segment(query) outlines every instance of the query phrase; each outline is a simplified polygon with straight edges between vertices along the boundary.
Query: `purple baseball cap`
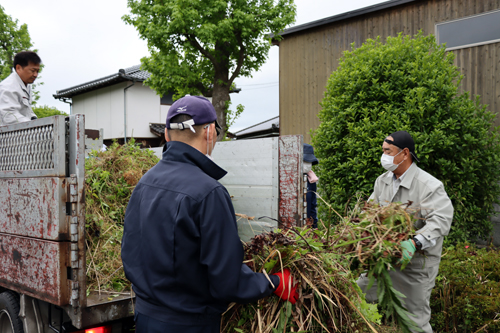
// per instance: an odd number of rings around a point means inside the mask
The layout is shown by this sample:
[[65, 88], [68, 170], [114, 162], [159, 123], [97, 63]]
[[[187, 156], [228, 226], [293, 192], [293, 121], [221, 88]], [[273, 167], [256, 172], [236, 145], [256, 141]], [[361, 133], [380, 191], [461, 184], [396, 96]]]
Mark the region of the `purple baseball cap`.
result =
[[[217, 117], [215, 109], [210, 101], [203, 97], [186, 95], [173, 103], [169, 109], [167, 114], [166, 125], [167, 129], [183, 129], [188, 128], [195, 132], [192, 126], [195, 125], [200, 125], [215, 122], [217, 133], [218, 135], [221, 128], [217, 121]], [[190, 120], [179, 123], [171, 123], [171, 119], [180, 114], [185, 114], [193, 117]]]

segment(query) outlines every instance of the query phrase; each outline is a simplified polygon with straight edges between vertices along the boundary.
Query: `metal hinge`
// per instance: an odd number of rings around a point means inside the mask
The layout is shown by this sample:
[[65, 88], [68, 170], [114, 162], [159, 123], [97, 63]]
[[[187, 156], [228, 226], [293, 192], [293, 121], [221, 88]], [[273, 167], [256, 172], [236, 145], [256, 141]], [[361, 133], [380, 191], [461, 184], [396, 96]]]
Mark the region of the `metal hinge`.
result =
[[76, 276], [78, 276], [79, 261], [78, 254], [78, 244], [76, 243], [71, 243], [71, 251], [70, 256], [71, 262], [71, 266], [75, 280], [71, 281], [71, 303], [72, 307], [76, 308], [79, 307], [79, 283], [76, 279]]
[[72, 287], [71, 296], [71, 303], [72, 307], [76, 308], [80, 305], [78, 304], [79, 296], [79, 285], [78, 281], [71, 281], [71, 289]]
[[[75, 277], [78, 275], [77, 271], [80, 267], [79, 262], [78, 239], [79, 241], [78, 232], [78, 218], [77, 214], [78, 192], [78, 182], [77, 178], [75, 174], [71, 174], [68, 180], [68, 184], [69, 188], [68, 193], [68, 202], [71, 206], [71, 211], [70, 216], [68, 216], [70, 224], [70, 241], [71, 239], [70, 252], [71, 268]], [[71, 282], [71, 305], [75, 308], [79, 307], [79, 282], [75, 280]]]
[[69, 198], [68, 202], [75, 203], [78, 201], [78, 195], [77, 178], [75, 174], [71, 174], [69, 178]]

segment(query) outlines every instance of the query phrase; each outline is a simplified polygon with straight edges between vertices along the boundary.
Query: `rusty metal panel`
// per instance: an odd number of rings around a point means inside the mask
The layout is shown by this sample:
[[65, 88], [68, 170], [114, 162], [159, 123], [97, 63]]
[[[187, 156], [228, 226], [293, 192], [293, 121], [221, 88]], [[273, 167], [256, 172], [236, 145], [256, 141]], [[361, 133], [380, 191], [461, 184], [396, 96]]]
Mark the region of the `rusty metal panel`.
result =
[[94, 326], [115, 320], [134, 316], [134, 303], [135, 297], [131, 297], [129, 293], [117, 296], [116, 293], [111, 293], [101, 292], [101, 294], [91, 293], [88, 297], [88, 306], [76, 312], [69, 306], [65, 306], [64, 308], [66, 312], [71, 319], [73, 326], [79, 329], [86, 327]]
[[69, 246], [69, 242], [57, 242], [10, 235], [0, 233], [0, 284], [4, 287], [32, 297], [58, 305], [64, 305], [69, 303], [69, 284], [67, 281], [67, 273]]
[[279, 136], [279, 220], [282, 225], [286, 227], [298, 226], [302, 226], [303, 222], [303, 172], [303, 135]]
[[62, 176], [66, 176], [66, 121], [64, 116], [55, 116], [4, 126], [0, 126], [0, 178], [15, 177], [39, 177]]
[[0, 230], [4, 233], [50, 240], [69, 240], [68, 225], [66, 221], [66, 178], [48, 177], [42, 178], [8, 178], [0, 179]]

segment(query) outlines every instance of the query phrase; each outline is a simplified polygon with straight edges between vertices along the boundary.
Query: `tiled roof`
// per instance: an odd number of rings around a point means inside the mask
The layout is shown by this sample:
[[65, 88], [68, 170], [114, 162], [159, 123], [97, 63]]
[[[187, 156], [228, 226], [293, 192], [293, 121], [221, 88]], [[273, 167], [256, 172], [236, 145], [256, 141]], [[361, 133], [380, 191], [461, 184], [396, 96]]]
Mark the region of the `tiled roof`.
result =
[[154, 134], [160, 137], [163, 137], [165, 132], [165, 127], [166, 127], [165, 123], [151, 123], [149, 124], [150, 128], [150, 131]]
[[150, 75], [150, 73], [146, 71], [140, 69], [140, 65], [136, 65], [125, 69], [121, 69], [116, 73], [91, 81], [75, 86], [57, 91], [53, 96], [53, 97], [57, 99], [67, 97], [65, 98], [70, 98], [77, 95], [122, 82], [135, 80], [141, 82], [147, 79]]
[[[151, 123], [149, 124], [151, 133], [152, 133], [160, 137], [162, 137], [164, 136], [166, 124], [164, 123]], [[235, 137], [233, 133], [230, 132], [226, 132], [227, 137], [232, 138], [234, 138]]]
[[260, 123], [251, 126], [241, 130], [234, 133], [236, 139], [253, 138], [275, 136], [279, 135], [279, 115], [270, 119]]

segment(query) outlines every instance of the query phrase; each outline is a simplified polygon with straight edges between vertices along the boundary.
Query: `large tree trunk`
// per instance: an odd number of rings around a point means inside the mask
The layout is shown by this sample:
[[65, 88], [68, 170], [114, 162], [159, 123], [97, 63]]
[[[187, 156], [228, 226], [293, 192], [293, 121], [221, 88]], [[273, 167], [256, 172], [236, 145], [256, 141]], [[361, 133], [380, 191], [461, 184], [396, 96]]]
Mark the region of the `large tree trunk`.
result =
[[229, 86], [225, 85], [214, 85], [212, 99], [212, 103], [216, 111], [218, 122], [222, 128], [221, 134], [219, 135], [219, 139], [223, 139], [227, 129], [226, 118], [226, 103], [230, 100], [229, 91]]
[[230, 99], [229, 93], [230, 89], [230, 84], [228, 84], [229, 76], [229, 71], [228, 66], [218, 66], [216, 69], [212, 97], [212, 103], [216, 111], [218, 122], [222, 128], [221, 133], [217, 139], [223, 139], [227, 130], [226, 115], [227, 110], [226, 109], [227, 103]]

